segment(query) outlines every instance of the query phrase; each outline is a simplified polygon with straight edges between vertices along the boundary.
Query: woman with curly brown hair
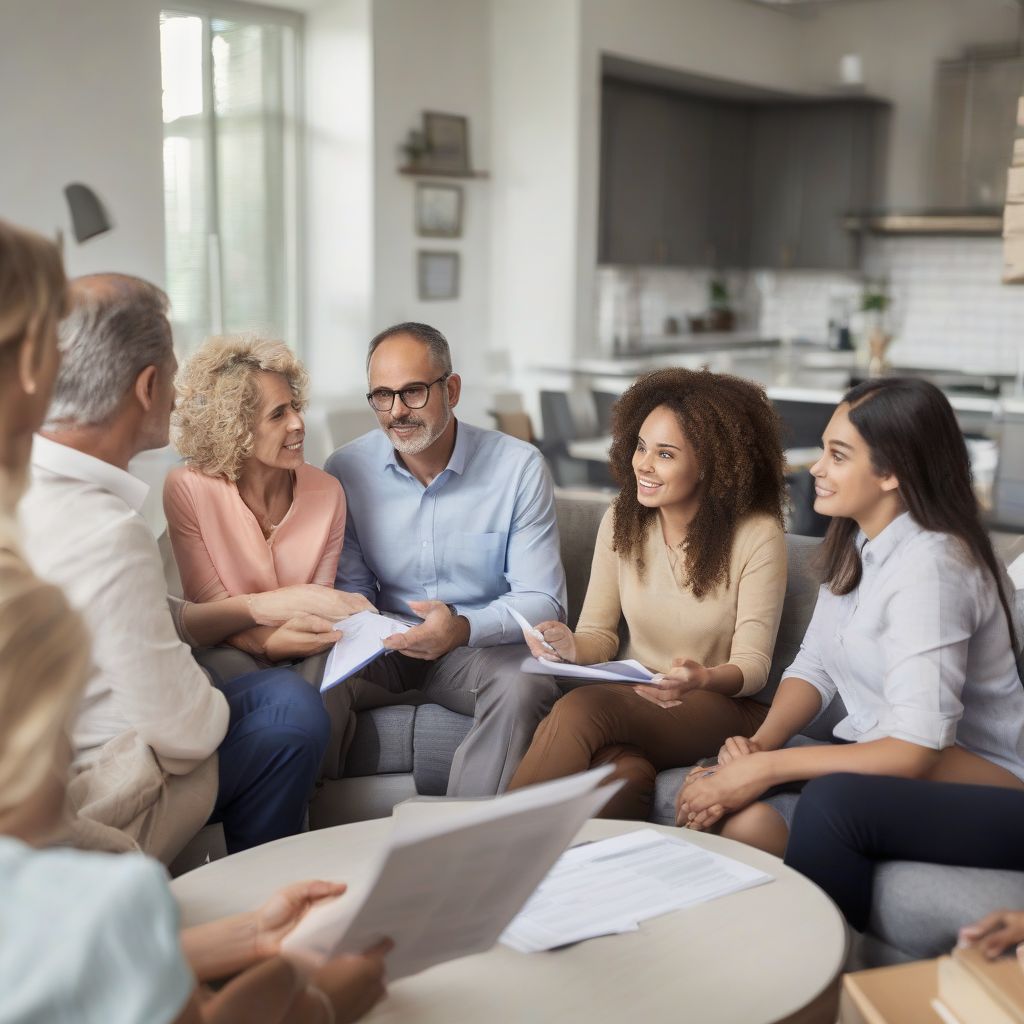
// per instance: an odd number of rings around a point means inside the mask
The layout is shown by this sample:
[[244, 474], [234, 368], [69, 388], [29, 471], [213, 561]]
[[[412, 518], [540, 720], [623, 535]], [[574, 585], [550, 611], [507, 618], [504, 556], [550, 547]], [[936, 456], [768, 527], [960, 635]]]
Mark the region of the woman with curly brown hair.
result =
[[625, 785], [602, 812], [610, 817], [646, 819], [657, 772], [714, 753], [730, 735], [752, 735], [766, 715], [766, 707], [749, 698], [766, 683], [786, 585], [786, 552], [783, 533], [784, 474], [778, 420], [761, 387], [738, 378], [706, 371], [667, 369], [642, 376], [614, 406], [611, 467], [622, 488], [599, 529], [587, 594], [575, 633], [553, 620], [537, 626], [549, 648], [528, 637], [534, 655], [580, 664], [596, 664], [617, 655], [621, 619], [630, 634], [623, 653], [659, 673], [653, 685], [602, 684], [579, 687], [560, 699], [540, 727], [509, 788], [516, 788], [613, 762]]
[[[209, 338], [179, 372], [176, 444], [187, 465], [171, 471], [164, 485], [164, 504], [169, 533], [187, 601], [203, 603], [238, 595], [259, 594], [290, 585], [315, 583], [332, 589], [344, 537], [346, 501], [339, 481], [304, 461], [304, 416], [308, 378], [304, 367], [284, 343], [247, 335]], [[253, 627], [228, 639], [230, 645], [260, 661], [277, 662], [314, 656], [328, 649], [338, 637], [327, 620], [302, 615], [280, 627]], [[220, 651], [203, 662], [222, 678], [253, 670], [251, 658], [224, 658]], [[337, 617], [373, 607], [359, 594], [338, 595]], [[316, 674], [323, 666], [316, 662], [304, 674]]]

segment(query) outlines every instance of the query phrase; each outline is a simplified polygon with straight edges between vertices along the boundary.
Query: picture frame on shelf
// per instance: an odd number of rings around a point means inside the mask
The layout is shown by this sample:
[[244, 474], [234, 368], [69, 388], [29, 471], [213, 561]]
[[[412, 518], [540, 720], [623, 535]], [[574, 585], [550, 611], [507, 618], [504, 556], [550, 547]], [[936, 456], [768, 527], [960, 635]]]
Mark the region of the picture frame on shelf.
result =
[[463, 188], [458, 185], [440, 184], [419, 182], [416, 189], [415, 210], [416, 234], [423, 237], [457, 238], [462, 236], [463, 208]]
[[447, 173], [467, 175], [471, 173], [469, 157], [468, 118], [462, 115], [431, 111], [423, 111], [423, 130], [425, 138], [426, 151], [420, 162], [421, 169], [433, 173]]
[[423, 301], [450, 300], [457, 299], [459, 294], [460, 258], [459, 253], [450, 251], [418, 250], [417, 255], [418, 298]]

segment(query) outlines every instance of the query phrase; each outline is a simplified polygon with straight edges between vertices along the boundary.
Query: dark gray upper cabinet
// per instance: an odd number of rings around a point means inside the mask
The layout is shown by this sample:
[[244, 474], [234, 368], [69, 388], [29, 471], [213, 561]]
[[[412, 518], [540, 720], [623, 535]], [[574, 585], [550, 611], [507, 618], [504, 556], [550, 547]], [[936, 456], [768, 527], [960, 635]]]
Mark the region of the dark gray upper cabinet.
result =
[[857, 241], [843, 228], [843, 214], [875, 206], [882, 104], [862, 101], [752, 105], [681, 94], [606, 78], [603, 88], [601, 194], [599, 260], [606, 263], [739, 267], [850, 268], [858, 260]]

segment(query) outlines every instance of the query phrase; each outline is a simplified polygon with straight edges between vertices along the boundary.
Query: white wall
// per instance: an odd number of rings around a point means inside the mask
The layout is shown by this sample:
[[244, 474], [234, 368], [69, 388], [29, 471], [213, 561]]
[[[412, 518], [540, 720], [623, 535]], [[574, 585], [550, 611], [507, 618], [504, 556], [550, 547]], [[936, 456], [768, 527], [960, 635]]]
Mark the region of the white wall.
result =
[[[427, 322], [440, 329], [450, 341], [455, 367], [465, 377], [460, 417], [489, 426], [487, 395], [483, 393], [491, 331], [490, 303], [491, 180], [458, 179], [463, 189], [463, 236], [458, 239], [421, 238], [415, 234], [414, 209], [416, 183], [419, 179], [397, 173], [403, 158], [400, 149], [410, 128], [420, 128], [424, 109], [468, 116], [471, 166], [487, 170], [491, 167], [491, 77], [489, 69], [490, 5], [479, 0], [431, 0], [430, 4], [405, 0], [373, 0], [374, 97], [374, 283], [372, 329], [363, 340], [363, 353], [370, 336], [387, 325], [408, 320]], [[415, 253], [420, 249], [460, 253], [459, 297], [454, 300], [419, 300]]]
[[[110, 270], [133, 273], [158, 283], [165, 281], [158, 0], [97, 0], [70, 4], [63, 0], [5, 0], [0, 6], [0, 133], [4, 142], [0, 170], [0, 217], [51, 236], [59, 227], [65, 231], [67, 268], [72, 275]], [[63, 186], [76, 180], [90, 186], [105, 204], [115, 229], [78, 245], [73, 236]]]
[[866, 92], [892, 102], [886, 201], [892, 207], [920, 207], [928, 205], [929, 166], [934, 113], [932, 99], [937, 61], [958, 57], [966, 46], [990, 44], [1014, 45], [1021, 9], [1015, 0], [876, 0], [862, 3], [825, 5], [806, 25], [807, 36], [802, 61], [810, 86], [825, 91], [837, 85], [839, 57], [848, 52], [862, 55]]

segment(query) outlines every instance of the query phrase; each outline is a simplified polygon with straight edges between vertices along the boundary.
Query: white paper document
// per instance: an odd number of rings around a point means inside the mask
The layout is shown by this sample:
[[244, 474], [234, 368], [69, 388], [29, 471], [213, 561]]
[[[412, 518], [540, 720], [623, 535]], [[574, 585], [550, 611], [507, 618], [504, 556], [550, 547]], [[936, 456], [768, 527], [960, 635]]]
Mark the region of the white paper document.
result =
[[644, 829], [572, 848], [563, 855], [501, 937], [502, 943], [521, 952], [536, 952], [601, 935], [633, 930], [644, 920], [772, 881], [772, 876], [726, 856], [711, 852], [687, 840], [668, 836], [651, 829]]
[[320, 688], [322, 693], [336, 685], [373, 661], [385, 651], [382, 641], [389, 636], [407, 631], [411, 626], [398, 620], [369, 611], [361, 611], [333, 625], [342, 632], [342, 636], [335, 644], [328, 656]]
[[521, 670], [527, 673], [588, 679], [597, 682], [620, 682], [634, 685], [651, 682], [654, 674], [637, 661], [632, 659], [600, 663], [592, 665], [579, 665], [530, 657], [523, 660]]
[[598, 812], [622, 784], [597, 785], [611, 773], [611, 765], [469, 805], [458, 815], [413, 814], [399, 817], [374, 879], [362, 899], [344, 897], [310, 911], [281, 945], [285, 955], [318, 963], [334, 955], [365, 950], [388, 936], [395, 944], [386, 961], [389, 979], [399, 979], [438, 963], [490, 949], [586, 820]]

